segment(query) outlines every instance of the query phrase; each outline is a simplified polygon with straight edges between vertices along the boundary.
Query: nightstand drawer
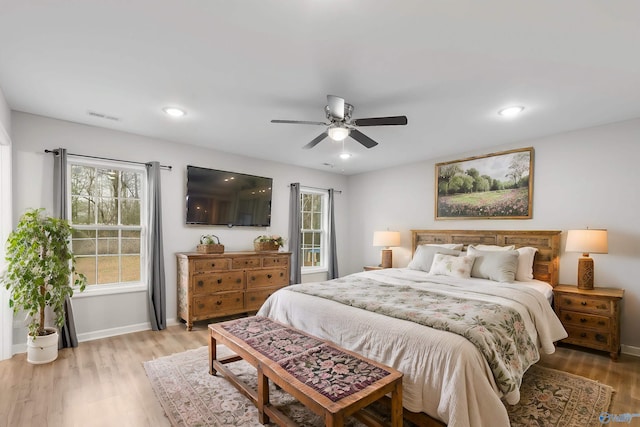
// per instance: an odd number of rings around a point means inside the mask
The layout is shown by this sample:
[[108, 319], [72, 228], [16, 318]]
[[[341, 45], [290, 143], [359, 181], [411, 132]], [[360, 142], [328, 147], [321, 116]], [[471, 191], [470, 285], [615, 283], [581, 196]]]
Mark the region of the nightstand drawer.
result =
[[577, 295], [569, 295], [565, 294], [560, 296], [557, 301], [558, 308], [562, 310], [563, 309], [607, 315], [611, 315], [611, 306], [608, 300], [593, 298]]
[[601, 330], [605, 332], [609, 331], [611, 318], [607, 317], [563, 310], [560, 313], [560, 318], [563, 324], [568, 327], [575, 326], [592, 329]]
[[576, 328], [567, 326], [565, 328], [569, 336], [563, 341], [575, 344], [581, 345], [595, 349], [608, 350], [611, 344], [611, 334], [604, 332], [592, 331], [579, 328], [579, 327]]

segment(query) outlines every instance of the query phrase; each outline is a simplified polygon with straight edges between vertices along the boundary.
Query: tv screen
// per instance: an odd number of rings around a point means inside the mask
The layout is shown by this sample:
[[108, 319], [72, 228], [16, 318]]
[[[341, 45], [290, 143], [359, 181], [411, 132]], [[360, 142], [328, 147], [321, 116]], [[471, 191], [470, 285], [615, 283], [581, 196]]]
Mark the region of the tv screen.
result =
[[186, 213], [186, 224], [241, 226], [269, 226], [271, 213], [271, 198], [272, 178], [262, 177], [226, 171], [210, 169], [188, 165], [187, 170]]

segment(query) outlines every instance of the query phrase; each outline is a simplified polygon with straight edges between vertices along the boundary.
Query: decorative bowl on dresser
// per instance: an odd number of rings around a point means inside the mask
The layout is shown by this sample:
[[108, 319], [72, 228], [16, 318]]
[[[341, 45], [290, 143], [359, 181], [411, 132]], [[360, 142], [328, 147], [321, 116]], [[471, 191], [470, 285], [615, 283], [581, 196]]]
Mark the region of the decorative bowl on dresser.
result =
[[556, 313], [568, 333], [568, 337], [562, 341], [568, 343], [599, 350], [607, 351], [615, 362], [618, 358], [620, 347], [620, 302], [624, 295], [624, 289], [606, 288], [599, 287], [589, 290], [580, 289], [575, 286], [567, 285], [559, 285], [554, 288], [554, 305]]
[[193, 252], [177, 253], [178, 316], [186, 322], [187, 330], [191, 330], [194, 321], [203, 320], [235, 314], [255, 312], [272, 293], [290, 283], [290, 252], [228, 252], [221, 254], [208, 254]]

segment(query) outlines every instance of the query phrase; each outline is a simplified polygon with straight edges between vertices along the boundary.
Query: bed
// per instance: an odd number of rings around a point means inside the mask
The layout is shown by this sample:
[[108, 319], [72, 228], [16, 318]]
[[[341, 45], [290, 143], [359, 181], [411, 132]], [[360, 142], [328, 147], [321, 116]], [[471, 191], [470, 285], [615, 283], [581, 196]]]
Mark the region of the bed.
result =
[[[412, 260], [408, 267], [361, 272], [330, 281], [291, 286], [274, 293], [261, 308], [258, 313], [325, 339], [404, 372], [403, 405], [412, 420], [422, 425], [477, 426], [509, 426], [505, 405], [519, 401], [519, 384], [526, 369], [538, 360], [540, 352], [554, 352], [554, 343], [567, 335], [551, 307], [552, 287], [558, 283], [559, 231], [431, 230], [412, 230]], [[473, 277], [468, 277], [473, 266]]]

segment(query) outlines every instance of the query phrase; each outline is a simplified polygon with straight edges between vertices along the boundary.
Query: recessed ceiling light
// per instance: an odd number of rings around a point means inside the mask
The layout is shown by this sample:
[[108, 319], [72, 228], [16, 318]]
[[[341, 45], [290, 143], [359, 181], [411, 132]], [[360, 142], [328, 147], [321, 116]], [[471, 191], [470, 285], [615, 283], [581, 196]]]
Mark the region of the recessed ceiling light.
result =
[[166, 107], [162, 109], [165, 113], [173, 117], [181, 117], [187, 114], [184, 110], [174, 107]]
[[498, 114], [505, 117], [512, 117], [516, 116], [521, 113], [524, 109], [524, 107], [522, 106], [510, 106], [512, 107], [507, 107], [502, 109], [498, 111]]
[[351, 154], [346, 152], [342, 152], [339, 156], [340, 158], [344, 160], [348, 159], [352, 156]]

